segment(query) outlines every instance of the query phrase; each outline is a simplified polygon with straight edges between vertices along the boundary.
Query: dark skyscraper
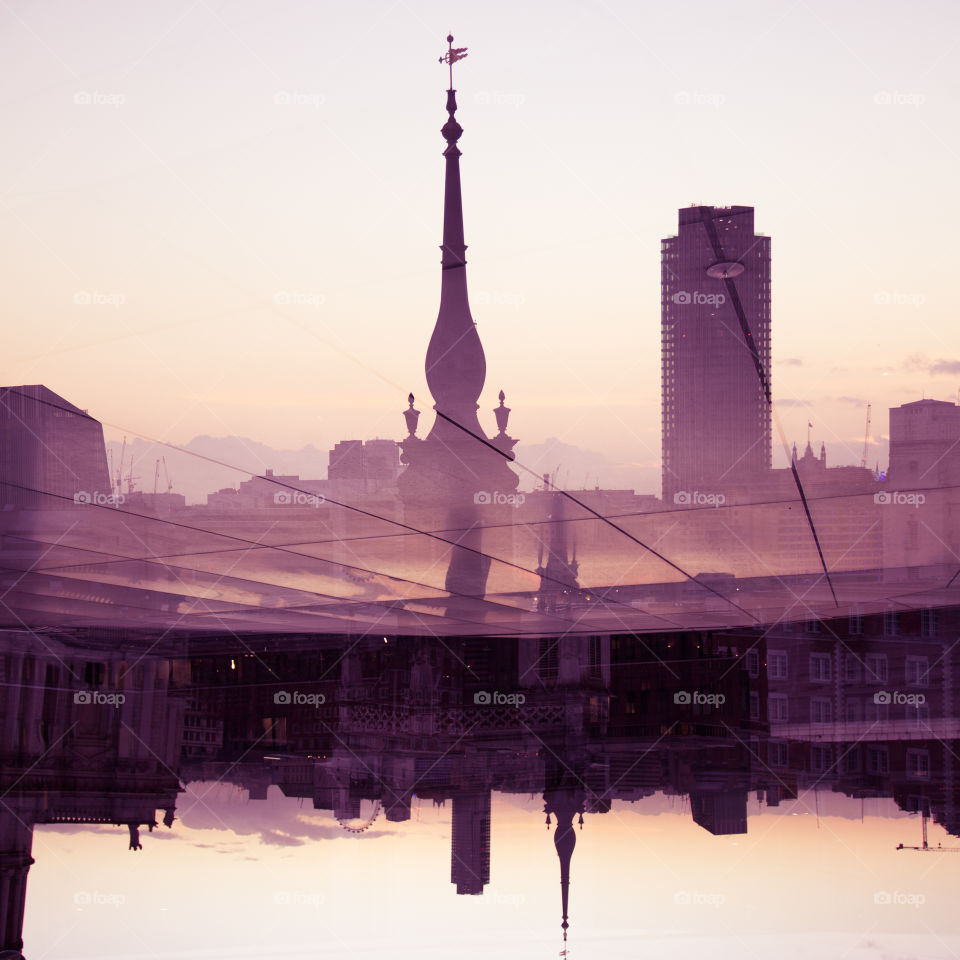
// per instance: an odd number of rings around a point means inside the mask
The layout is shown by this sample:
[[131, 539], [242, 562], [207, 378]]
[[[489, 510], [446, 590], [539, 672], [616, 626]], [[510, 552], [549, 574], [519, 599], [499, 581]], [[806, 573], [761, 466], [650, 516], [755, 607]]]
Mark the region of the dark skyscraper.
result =
[[452, 804], [451, 882], [456, 884], [458, 894], [480, 895], [490, 878], [490, 847], [491, 795], [489, 789], [481, 793], [473, 793], [454, 796]]
[[712, 490], [762, 477], [771, 464], [771, 412], [758, 367], [770, 387], [770, 239], [754, 234], [754, 209], [742, 206], [724, 207], [695, 206], [679, 210], [679, 235], [662, 240], [662, 314], [663, 496], [666, 501], [686, 502], [680, 494]]

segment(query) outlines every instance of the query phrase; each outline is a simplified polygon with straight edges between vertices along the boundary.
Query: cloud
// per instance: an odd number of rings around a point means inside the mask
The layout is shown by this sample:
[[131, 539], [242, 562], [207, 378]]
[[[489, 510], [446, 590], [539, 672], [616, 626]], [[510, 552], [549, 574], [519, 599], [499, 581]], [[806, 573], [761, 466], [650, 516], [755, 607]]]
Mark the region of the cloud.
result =
[[929, 372], [933, 375], [955, 375], [960, 374], [960, 360], [953, 360], [939, 359], [929, 366]]
[[803, 362], [801, 358], [792, 357], [794, 358], [784, 358], [776, 361], [779, 365], [786, 366], [801, 366]]
[[942, 375], [960, 375], [960, 360], [941, 358], [931, 362], [924, 354], [916, 353], [908, 356], [902, 361], [902, 367], [907, 370], [915, 372], [923, 372], [933, 376]]
[[784, 407], [807, 407], [812, 406], [812, 402], [805, 400], [791, 399], [786, 399], [777, 400], [776, 405]]
[[831, 399], [835, 402], [857, 406], [861, 406], [865, 405], [867, 401], [860, 397], [858, 397], [843, 395]]

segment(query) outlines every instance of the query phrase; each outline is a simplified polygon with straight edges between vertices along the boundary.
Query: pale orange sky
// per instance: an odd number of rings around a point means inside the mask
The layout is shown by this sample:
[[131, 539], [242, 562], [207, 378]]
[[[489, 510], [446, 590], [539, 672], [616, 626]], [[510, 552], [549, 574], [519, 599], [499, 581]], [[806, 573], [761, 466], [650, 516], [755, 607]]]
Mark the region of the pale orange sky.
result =
[[[184, 796], [174, 831], [143, 835], [144, 850], [130, 854], [122, 828], [75, 834], [42, 829], [35, 840], [25, 934], [28, 957], [225, 957], [356, 956], [390, 951], [390, 956], [556, 956], [559, 918], [558, 865], [539, 799], [494, 795], [491, 882], [482, 897], [457, 896], [449, 880], [450, 807], [437, 810], [426, 801], [408, 824], [374, 824], [389, 835], [314, 839], [290, 847], [281, 840], [337, 827], [330, 818], [275, 793], [264, 803], [247, 803], [243, 793], [224, 787], [204, 795], [204, 809]], [[875, 957], [906, 935], [913, 955], [951, 958], [960, 944], [955, 905], [958, 888], [953, 857], [893, 850], [919, 836], [919, 821], [898, 813], [892, 801], [866, 801], [866, 821], [860, 823], [860, 801], [824, 794], [820, 805], [833, 813], [817, 820], [813, 796], [762, 814], [753, 800], [747, 836], [713, 837], [691, 821], [688, 804], [661, 798], [633, 805], [619, 803], [606, 815], [586, 815], [573, 857], [571, 889], [571, 948], [577, 957], [700, 956], [703, 936], [720, 956], [741, 956], [772, 938], [786, 957], [788, 942], [817, 943], [817, 956], [840, 957], [852, 943]], [[75, 907], [76, 891], [122, 895], [123, 902]], [[919, 906], [896, 902], [895, 894], [924, 897]], [[950, 841], [940, 828], [931, 825], [931, 843]], [[875, 904], [876, 893], [891, 893], [892, 904]], [[196, 814], [217, 826], [190, 827]], [[690, 893], [691, 905], [675, 904], [676, 893]], [[264, 828], [278, 833], [269, 844], [260, 838]]]
[[179, 443], [199, 434], [247, 436], [280, 447], [327, 446], [344, 437], [401, 436], [407, 391], [429, 410], [422, 364], [438, 301], [445, 71], [436, 63], [449, 28], [471, 53], [458, 69], [469, 284], [489, 367], [481, 420], [490, 430], [497, 391], [505, 388], [520, 444], [554, 437], [635, 465], [655, 489], [660, 455], [659, 239], [676, 231], [677, 208], [692, 202], [753, 204], [758, 228], [773, 237], [773, 387], [789, 440], [805, 440], [807, 419], [835, 462], [859, 462], [867, 401], [872, 401], [876, 457], [883, 461], [888, 406], [929, 396], [954, 399], [960, 382], [960, 345], [956, 332], [957, 85], [953, 62], [958, 9], [951, 3], [840, 5], [825, 3], [540, 4], [376, 3], [271, 6], [253, 2], [135, 5], [99, 0], [89, 4], [9, 4], [0, 12], [4, 126], [1, 311], [6, 319], [2, 383], [41, 382], [108, 423]]

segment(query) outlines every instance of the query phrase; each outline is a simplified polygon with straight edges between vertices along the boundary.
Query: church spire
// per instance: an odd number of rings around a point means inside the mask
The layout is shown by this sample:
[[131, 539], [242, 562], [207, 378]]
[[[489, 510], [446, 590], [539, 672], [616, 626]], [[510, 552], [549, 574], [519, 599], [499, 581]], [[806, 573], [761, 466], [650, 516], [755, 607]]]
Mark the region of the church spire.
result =
[[[440, 309], [426, 356], [426, 376], [436, 409], [474, 433], [481, 433], [476, 413], [485, 378], [485, 356], [469, 306], [467, 291], [464, 229], [459, 161], [461, 153], [457, 144], [464, 130], [456, 119], [457, 104], [452, 79], [452, 65], [467, 56], [466, 48], [453, 48], [453, 35], [448, 35], [449, 50], [440, 60], [450, 65], [450, 86], [447, 91], [446, 109], [449, 117], [440, 131], [448, 144], [443, 153], [446, 165], [445, 180]], [[446, 435], [455, 428], [438, 417], [432, 433], [436, 435]]]

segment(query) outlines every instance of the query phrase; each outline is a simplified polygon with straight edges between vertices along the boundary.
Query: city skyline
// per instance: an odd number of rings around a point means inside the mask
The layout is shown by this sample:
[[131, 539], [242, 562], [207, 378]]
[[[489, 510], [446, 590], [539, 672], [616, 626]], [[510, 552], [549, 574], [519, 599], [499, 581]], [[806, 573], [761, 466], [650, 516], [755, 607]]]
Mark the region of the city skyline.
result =
[[[108, 423], [179, 443], [199, 434], [244, 436], [287, 447], [395, 435], [395, 410], [409, 391], [426, 397], [421, 364], [435, 304], [439, 152], [430, 95], [440, 82], [428, 14], [379, 20], [380, 31], [401, 29], [403, 42], [382, 45], [383, 65], [346, 19], [324, 22], [333, 59], [316, 60], [299, 44], [282, 64], [270, 38], [259, 49], [252, 77], [238, 69], [264, 22], [250, 6], [173, 21], [160, 41], [165, 61], [148, 56], [160, 14], [140, 17], [109, 7], [111, 30], [143, 52], [114, 67], [86, 66], [98, 48], [64, 44], [67, 21], [32, 24], [26, 13], [9, 16], [27, 51], [44, 36], [39, 59], [12, 54], [23, 103], [10, 109], [17, 147], [4, 162], [11, 203], [6, 248], [14, 279], [4, 293], [7, 314], [37, 320], [12, 334], [4, 383], [44, 383]], [[953, 398], [960, 364], [951, 331], [956, 298], [935, 269], [949, 249], [949, 196], [921, 204], [911, 183], [921, 156], [930, 186], [953, 149], [951, 129], [939, 124], [952, 82], [917, 48], [890, 67], [888, 33], [855, 34], [853, 22], [812, 5], [803, 24], [782, 11], [754, 21], [749, 3], [727, 20], [780, 43], [798, 30], [814, 49], [851, 51], [858, 73], [830, 60], [806, 104], [797, 101], [810, 79], [781, 62], [765, 63], [775, 81], [759, 88], [706, 37], [732, 28], [695, 5], [704, 27], [688, 50], [662, 21], [665, 50], [652, 49], [629, 10], [607, 7], [593, 24], [572, 4], [536, 28], [522, 11], [515, 33], [498, 37], [466, 10], [456, 31], [473, 50], [457, 81], [466, 136], [464, 166], [472, 303], [490, 365], [482, 412], [507, 388], [520, 446], [552, 436], [634, 466], [638, 490], [656, 491], [660, 464], [658, 240], [672, 229], [677, 208], [695, 200], [753, 205], [759, 229], [776, 238], [772, 298], [775, 401], [789, 440], [802, 440], [810, 419], [834, 463], [859, 463], [867, 401], [877, 411], [929, 395]], [[818, 130], [853, 159], [884, 147], [885, 163], [839, 193]], [[200, 60], [190, 27], [231, 38], [215, 77]], [[619, 25], [648, 57], [603, 56], [601, 26]], [[763, 109], [770, 134], [762, 150], [741, 131], [749, 111]], [[644, 96], [626, 102], [614, 78], [625, 72]], [[885, 426], [874, 417], [872, 453], [883, 462]], [[564, 56], [597, 68], [565, 77]], [[935, 51], [940, 33], [921, 23], [919, 37]], [[856, 229], [859, 259], [851, 258], [843, 224]], [[775, 94], [792, 107], [788, 119], [768, 109]], [[692, 146], [704, 137], [712, 144], [707, 165]], [[410, 96], [387, 110], [384, 101], [406, 85]], [[921, 258], [913, 237], [944, 252]], [[42, 88], [31, 80], [40, 68], [54, 73]], [[300, 11], [300, 34], [309, 35], [312, 15]], [[353, 223], [347, 206], [360, 198], [362, 217]], [[625, 109], [634, 122], [603, 125]], [[775, 440], [774, 464], [788, 463]], [[170, 56], [185, 68], [171, 77]], [[596, 350], [581, 347], [588, 329]]]

